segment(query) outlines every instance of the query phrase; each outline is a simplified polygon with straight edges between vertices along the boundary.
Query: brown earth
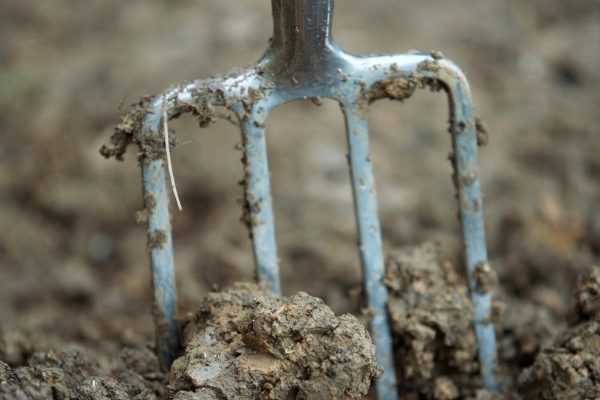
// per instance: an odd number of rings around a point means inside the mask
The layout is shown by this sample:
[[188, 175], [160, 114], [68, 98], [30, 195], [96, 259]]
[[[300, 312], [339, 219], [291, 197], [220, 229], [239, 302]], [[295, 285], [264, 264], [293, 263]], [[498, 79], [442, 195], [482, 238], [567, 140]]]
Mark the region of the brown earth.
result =
[[[6, 0], [0, 17], [0, 209], [0, 397], [37, 398], [139, 399], [167, 396], [166, 380], [153, 358], [149, 276], [144, 231], [134, 220], [143, 203], [135, 154], [129, 154], [123, 163], [105, 161], [98, 153], [118, 122], [124, 106], [179, 81], [210, 76], [257, 60], [270, 34], [269, 7], [267, 0], [182, 2], [178, 3], [106, 0], [33, 2]], [[600, 260], [599, 180], [600, 72], [600, 2], [594, 0], [476, 1], [374, 1], [338, 0], [334, 32], [339, 42], [351, 52], [403, 52], [410, 49], [439, 50], [463, 67], [470, 80], [480, 116], [489, 131], [489, 146], [480, 149], [491, 265], [496, 269], [500, 286], [497, 302], [501, 373], [509, 390], [533, 399], [570, 398], [548, 379], [564, 369], [567, 379], [594, 399], [596, 349], [595, 294], [583, 302], [576, 283]], [[439, 242], [444, 261], [390, 257], [390, 267], [404, 279], [394, 298], [396, 329], [403, 389], [422, 398], [487, 398], [472, 379], [473, 347], [470, 335], [450, 166], [446, 158], [450, 145], [446, 132], [447, 111], [444, 96], [419, 91], [404, 104], [381, 102], [371, 110], [372, 145], [386, 250], [402, 249], [400, 255], [423, 252], [420, 242]], [[273, 114], [268, 126], [275, 203], [285, 295], [303, 291], [323, 299], [334, 312], [361, 315], [360, 279], [341, 115], [332, 101], [318, 107], [310, 102], [287, 105]], [[235, 146], [241, 141], [235, 127], [221, 121], [200, 132], [192, 118], [171, 124], [178, 132], [174, 167], [184, 209], [173, 216], [181, 316], [197, 312], [209, 290], [253, 279], [251, 253], [238, 202], [243, 172]], [[449, 304], [444, 314], [431, 310], [434, 304]], [[425, 301], [414, 295], [420, 291], [433, 294]]]
[[194, 318], [187, 323], [184, 332], [184, 355], [175, 361], [170, 372], [170, 387], [175, 399], [266, 399], [365, 399], [374, 378], [378, 375], [374, 346], [366, 329], [354, 316], [347, 314], [338, 317], [319, 299], [301, 292], [289, 298], [276, 297], [252, 285], [236, 285], [229, 290], [209, 295]]

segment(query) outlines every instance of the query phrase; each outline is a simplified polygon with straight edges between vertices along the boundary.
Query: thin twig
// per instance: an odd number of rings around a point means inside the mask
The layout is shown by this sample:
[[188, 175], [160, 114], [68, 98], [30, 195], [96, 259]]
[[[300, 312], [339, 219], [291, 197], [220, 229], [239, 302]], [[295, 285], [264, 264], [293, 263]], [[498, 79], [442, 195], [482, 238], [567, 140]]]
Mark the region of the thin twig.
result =
[[163, 102], [163, 126], [165, 147], [167, 160], [167, 165], [173, 194], [175, 198], [179, 211], [182, 211], [182, 206], [179, 197], [175, 181], [172, 165], [170, 150], [168, 123], [167, 121], [168, 119], [166, 108]]

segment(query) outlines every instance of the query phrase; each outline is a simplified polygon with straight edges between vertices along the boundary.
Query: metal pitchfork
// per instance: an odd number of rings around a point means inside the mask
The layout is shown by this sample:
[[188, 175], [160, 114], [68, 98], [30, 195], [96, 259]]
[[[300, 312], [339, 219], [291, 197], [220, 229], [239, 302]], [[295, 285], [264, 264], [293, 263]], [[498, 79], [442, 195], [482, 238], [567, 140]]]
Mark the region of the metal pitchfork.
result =
[[286, 102], [322, 97], [334, 99], [339, 103], [344, 114], [349, 152], [349, 161], [365, 293], [372, 316], [369, 326], [376, 345], [376, 356], [383, 373], [377, 383], [377, 399], [398, 399], [392, 337], [386, 308], [388, 295], [383, 283], [384, 261], [373, 174], [369, 152], [367, 114], [370, 103], [381, 98], [405, 100], [419, 87], [447, 93], [450, 106], [450, 131], [453, 142], [452, 156], [470, 289], [475, 311], [474, 325], [479, 346], [479, 359], [485, 388], [496, 390], [496, 348], [494, 327], [491, 321], [491, 294], [482, 283], [481, 274], [488, 270], [477, 156], [478, 138], [469, 85], [461, 69], [438, 53], [415, 53], [399, 55], [358, 56], [348, 54], [332, 41], [332, 20], [334, 0], [272, 0], [274, 32], [269, 48], [256, 65], [230, 74], [182, 84], [146, 101], [139, 123], [141, 127], [132, 140], [140, 144], [145, 205], [148, 213], [148, 232], [154, 292], [154, 317], [156, 325], [159, 358], [164, 368], [169, 368], [179, 348], [173, 250], [164, 152], [152, 150], [164, 144], [166, 121], [162, 118], [173, 119], [184, 113], [192, 113], [199, 118], [201, 126], [205, 126], [225, 111], [232, 113], [241, 125], [245, 174], [244, 206], [254, 253], [258, 281], [269, 286], [274, 293], [281, 293], [265, 134], [265, 123], [270, 112]]

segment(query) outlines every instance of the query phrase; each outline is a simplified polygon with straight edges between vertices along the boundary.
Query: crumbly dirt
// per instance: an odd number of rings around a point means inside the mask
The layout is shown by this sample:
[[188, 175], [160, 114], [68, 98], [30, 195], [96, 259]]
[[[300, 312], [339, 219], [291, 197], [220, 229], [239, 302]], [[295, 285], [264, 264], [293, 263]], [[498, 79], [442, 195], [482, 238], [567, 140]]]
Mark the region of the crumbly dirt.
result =
[[185, 326], [184, 339], [185, 354], [174, 362], [170, 375], [169, 386], [174, 399], [212, 399], [216, 400], [235, 399], [364, 399], [378, 371], [375, 360], [373, 344], [364, 326], [354, 317], [348, 314], [337, 317], [320, 299], [301, 293], [288, 298], [275, 297], [252, 285], [246, 284], [218, 293], [210, 294], [195, 317]]
[[[452, 380], [453, 375], [463, 379], [477, 372], [478, 366], [476, 359], [476, 342], [472, 327], [473, 311], [466, 288], [455, 272], [451, 263], [443, 260], [438, 248], [432, 244], [425, 244], [418, 247], [401, 250], [390, 257], [387, 263], [385, 282], [391, 291], [389, 307], [396, 343], [396, 350], [402, 385], [412, 389], [429, 398], [457, 398], [466, 388], [461, 384]], [[456, 396], [451, 396], [456, 390]]]
[[[89, 356], [89, 351], [71, 349], [63, 351], [34, 352], [26, 355], [22, 361], [12, 366], [0, 360], [0, 400], [44, 400], [51, 399], [74, 400], [78, 399], [95, 400], [152, 400], [164, 398], [166, 391], [165, 376], [159, 372], [157, 359], [150, 349], [127, 349], [122, 351], [120, 360], [112, 360], [113, 366], [102, 369], [97, 360]], [[1, 351], [8, 351], [5, 344]]]
[[[4, 0], [0, 17], [0, 260], [0, 326], [5, 335], [0, 360], [13, 371], [26, 367], [33, 354], [62, 354], [75, 347], [93, 367], [90, 375], [108, 378], [118, 371], [123, 349], [143, 349], [153, 342], [151, 289], [144, 227], [135, 224], [135, 212], [153, 204], [142, 199], [138, 158], [162, 158], [165, 144], [158, 140], [126, 152], [151, 97], [178, 82], [205, 78], [253, 63], [262, 54], [271, 32], [270, 8], [266, 0], [179, 2], [175, 8], [163, 2], [103, 0], [41, 2]], [[568, 348], [560, 341], [567, 329], [586, 343], [592, 338], [572, 327], [593, 324], [596, 306], [594, 294], [578, 291], [579, 278], [600, 262], [600, 143], [598, 139], [600, 92], [600, 3], [596, 0], [456, 0], [448, 3], [435, 0], [337, 1], [333, 33], [340, 45], [355, 53], [399, 53], [414, 49], [438, 49], [465, 70], [479, 114], [487, 124], [480, 126], [480, 161], [490, 265], [497, 274], [495, 305], [502, 378], [511, 393], [527, 389], [522, 398], [536, 398], [535, 385], [518, 386], [518, 376], [533, 366], [543, 349]], [[337, 314], [362, 315], [361, 278], [347, 168], [343, 120], [336, 105], [324, 98], [320, 108], [308, 101], [286, 105], [266, 121], [284, 294], [304, 291], [323, 300]], [[434, 305], [450, 298], [465, 299], [464, 273], [449, 154], [446, 97], [442, 94], [412, 89], [409, 82], [390, 82], [384, 97], [405, 100], [375, 102], [369, 109], [370, 140], [386, 252], [431, 241], [440, 242], [455, 271], [426, 284], [443, 288], [429, 297]], [[239, 223], [242, 170], [239, 160], [239, 128], [218, 121], [222, 109], [201, 101], [188, 110], [193, 118], [179, 118], [168, 125], [178, 133], [172, 161], [184, 210], [172, 215], [180, 316], [197, 310], [209, 290], [253, 279], [252, 252], [245, 227]], [[407, 393], [446, 398], [465, 396], [489, 398], [487, 393], [477, 391], [470, 372], [450, 371], [444, 359], [425, 362], [409, 343], [426, 344], [426, 352], [457, 358], [455, 348], [404, 335], [399, 345], [412, 366], [423, 364], [430, 378], [417, 370], [410, 379], [430, 386], [402, 387]], [[448, 327], [442, 310], [432, 310], [425, 299], [414, 300], [395, 294], [404, 304], [416, 303], [418, 313], [405, 316], [411, 327], [426, 327], [441, 335]], [[119, 131], [105, 155], [123, 159], [123, 163], [107, 162], [97, 150]], [[158, 394], [167, 389], [164, 381], [152, 381]], [[587, 346], [568, 354], [596, 354]], [[560, 396], [562, 387], [541, 385]], [[576, 293], [590, 298], [574, 306]], [[128, 111], [122, 106], [144, 98]], [[143, 223], [147, 214], [143, 209], [137, 218]], [[456, 346], [467, 346], [462, 337]], [[458, 276], [456, 284], [446, 276]]]
[[[493, 394], [482, 390], [477, 372], [478, 366], [476, 342], [472, 327], [473, 309], [470, 303], [467, 286], [460, 270], [438, 244], [426, 243], [416, 247], [406, 247], [395, 252], [388, 258], [385, 281], [390, 291], [389, 309], [394, 331], [397, 363], [404, 393], [424, 399], [520, 399], [519, 375], [523, 369], [531, 366], [542, 349], [547, 348], [552, 344], [556, 335], [566, 327], [566, 323], [557, 318], [552, 312], [530, 300], [516, 299], [507, 295], [501, 290], [496, 294], [493, 306], [498, 339], [499, 375], [503, 389], [503, 394]], [[595, 271], [595, 280], [584, 282], [577, 292], [579, 315], [589, 315], [596, 310], [600, 285], [600, 272]]]
[[559, 337], [554, 343], [539, 353], [533, 365], [522, 372], [519, 381], [521, 391], [527, 398], [548, 400], [569, 399], [596, 399], [600, 397], [600, 311], [597, 307], [600, 297], [600, 267], [595, 267], [591, 273], [580, 285], [576, 295], [578, 320], [564, 332]]

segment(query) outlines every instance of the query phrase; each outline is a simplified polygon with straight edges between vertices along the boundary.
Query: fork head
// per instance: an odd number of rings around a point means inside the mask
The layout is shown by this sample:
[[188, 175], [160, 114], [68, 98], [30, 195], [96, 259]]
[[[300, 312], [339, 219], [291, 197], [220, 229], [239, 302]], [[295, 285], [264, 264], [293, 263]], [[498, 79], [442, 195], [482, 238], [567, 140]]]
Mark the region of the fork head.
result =
[[384, 371], [377, 383], [378, 399], [397, 399], [392, 341], [387, 312], [387, 292], [383, 283], [384, 261], [374, 182], [369, 151], [367, 114], [370, 103], [383, 98], [404, 101], [420, 88], [446, 92], [449, 100], [451, 134], [453, 143], [452, 161], [460, 215], [470, 289], [476, 312], [474, 324], [479, 344], [479, 354], [484, 384], [491, 389], [496, 389], [495, 371], [496, 353], [494, 330], [491, 320], [491, 294], [489, 288], [481, 283], [481, 272], [488, 269], [477, 158], [477, 129], [468, 82], [458, 67], [438, 53], [416, 53], [395, 55], [358, 56], [347, 53], [332, 40], [333, 0], [272, 0], [274, 33], [268, 49], [256, 65], [224, 75], [177, 85], [160, 95], [143, 100], [127, 121], [133, 120], [114, 136], [115, 148], [104, 151], [109, 155], [121, 156], [128, 143], [135, 142], [140, 148], [145, 204], [148, 216], [148, 235], [154, 290], [154, 311], [160, 360], [164, 366], [170, 366], [178, 349], [178, 326], [175, 317], [176, 303], [173, 250], [162, 134], [163, 114], [170, 120], [186, 113], [193, 113], [203, 126], [207, 126], [225, 110], [233, 114], [240, 125], [244, 152], [244, 221], [248, 227], [255, 259], [257, 279], [276, 293], [281, 293], [265, 134], [265, 125], [271, 110], [290, 101], [324, 97], [338, 101], [344, 116], [357, 228], [358, 244], [367, 303], [372, 313], [370, 324], [379, 364]]

